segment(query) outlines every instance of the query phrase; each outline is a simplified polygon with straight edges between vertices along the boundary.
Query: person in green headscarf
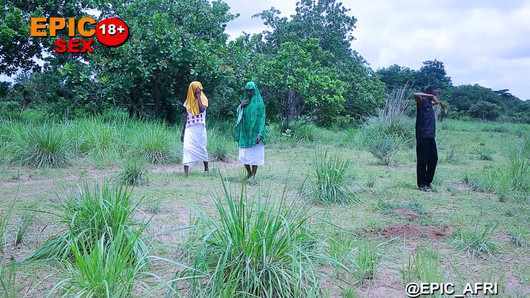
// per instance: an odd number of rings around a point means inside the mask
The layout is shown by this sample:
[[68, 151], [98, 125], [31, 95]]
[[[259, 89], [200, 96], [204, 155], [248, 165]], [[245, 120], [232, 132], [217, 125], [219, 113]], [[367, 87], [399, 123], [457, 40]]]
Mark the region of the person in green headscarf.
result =
[[237, 121], [235, 126], [234, 135], [235, 139], [238, 143], [239, 151], [239, 160], [245, 167], [247, 171], [247, 178], [254, 178], [259, 166], [264, 164], [264, 145], [266, 144], [265, 123], [265, 109], [264, 104], [256, 83], [251, 81], [245, 85], [245, 92], [241, 103], [237, 109]]

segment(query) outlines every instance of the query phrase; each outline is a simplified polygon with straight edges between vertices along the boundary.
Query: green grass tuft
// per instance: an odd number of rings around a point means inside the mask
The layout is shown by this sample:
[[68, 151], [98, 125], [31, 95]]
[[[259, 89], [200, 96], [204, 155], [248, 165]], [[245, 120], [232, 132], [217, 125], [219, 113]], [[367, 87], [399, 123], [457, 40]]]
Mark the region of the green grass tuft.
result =
[[485, 255], [491, 257], [500, 250], [500, 245], [491, 238], [493, 238], [493, 234], [499, 223], [498, 222], [486, 226], [485, 230], [481, 233], [477, 231], [478, 226], [472, 231], [461, 231], [451, 243], [457, 248], [466, 251], [471, 254], [472, 258], [476, 255]]
[[146, 163], [144, 160], [132, 158], [126, 162], [124, 167], [122, 171], [117, 175], [116, 179], [118, 183], [130, 186], [139, 186], [146, 185], [149, 180], [147, 176], [148, 172], [146, 167]]
[[106, 182], [101, 186], [96, 183], [92, 190], [87, 183], [84, 183], [77, 194], [72, 194], [62, 198], [60, 206], [49, 212], [58, 217], [60, 221], [69, 228], [62, 233], [45, 241], [41, 247], [27, 258], [31, 260], [46, 259], [73, 260], [75, 256], [75, 247], [82, 247], [88, 252], [96, 247], [101, 239], [105, 239], [105, 244], [114, 243], [119, 235], [119, 241], [131, 241], [135, 238], [131, 262], [138, 262], [148, 249], [143, 239], [137, 239], [132, 220], [132, 216], [138, 205], [133, 205], [131, 201], [131, 192], [123, 186], [109, 186]]
[[350, 186], [352, 179], [348, 172], [350, 165], [350, 161], [341, 159], [338, 155], [328, 156], [327, 151], [322, 156], [315, 150], [315, 172], [316, 182], [308, 185], [302, 185], [301, 190], [301, 194], [306, 200], [321, 204], [345, 204], [358, 201], [358, 197], [352, 190]]
[[27, 125], [21, 129], [12, 131], [11, 141], [8, 145], [12, 162], [27, 166], [39, 168], [48, 167], [64, 167], [70, 165], [73, 153], [73, 140], [69, 137], [65, 127], [58, 125], [42, 124], [44, 125]]
[[234, 196], [223, 183], [224, 192], [222, 197], [213, 197], [217, 213], [216, 219], [202, 213], [200, 223], [204, 228], [199, 237], [200, 242], [194, 251], [192, 277], [201, 271], [205, 274], [199, 278], [193, 278], [190, 296], [225, 297], [243, 296], [248, 297], [312, 297], [321, 295], [316, 264], [316, 255], [311, 246], [317, 241], [306, 223], [309, 218], [306, 207], [286, 206], [285, 195], [275, 202], [268, 198], [259, 198], [248, 200], [244, 188], [239, 196]]

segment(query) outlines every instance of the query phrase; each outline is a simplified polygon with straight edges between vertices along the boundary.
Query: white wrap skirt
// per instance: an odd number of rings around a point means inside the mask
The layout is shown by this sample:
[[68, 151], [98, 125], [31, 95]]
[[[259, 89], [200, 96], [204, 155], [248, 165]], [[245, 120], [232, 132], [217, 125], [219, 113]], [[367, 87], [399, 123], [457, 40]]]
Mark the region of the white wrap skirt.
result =
[[263, 142], [261, 142], [250, 148], [239, 148], [239, 160], [242, 164], [247, 165], [263, 165], [264, 163], [264, 146]]
[[188, 126], [187, 126], [185, 130], [183, 148], [183, 157], [182, 164], [186, 166], [194, 166], [195, 162], [199, 161], [200, 162], [208, 161], [207, 144], [207, 134], [205, 125], [203, 123], [200, 123]]

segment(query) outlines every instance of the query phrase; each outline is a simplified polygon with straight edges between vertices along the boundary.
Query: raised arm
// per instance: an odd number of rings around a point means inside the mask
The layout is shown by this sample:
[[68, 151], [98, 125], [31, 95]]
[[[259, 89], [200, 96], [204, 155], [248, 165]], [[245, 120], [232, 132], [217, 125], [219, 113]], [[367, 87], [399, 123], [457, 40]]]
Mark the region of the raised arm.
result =
[[201, 114], [206, 108], [203, 104], [201, 98], [201, 90], [198, 88], [196, 88], [195, 93], [195, 95], [198, 101], [199, 111]]
[[439, 103], [435, 95], [429, 93], [425, 93], [419, 92], [418, 93], [414, 93], [414, 99], [415, 99], [417, 103], [421, 104], [421, 98], [424, 97], [428, 98], [429, 100], [435, 104]]
[[435, 95], [434, 94], [418, 92], [419, 93], [414, 93], [414, 98], [418, 104], [421, 104], [421, 98], [424, 97], [429, 99], [433, 104], [434, 105], [440, 104], [440, 105], [442, 108], [442, 110], [446, 110], [446, 106], [443, 102], [439, 101]]

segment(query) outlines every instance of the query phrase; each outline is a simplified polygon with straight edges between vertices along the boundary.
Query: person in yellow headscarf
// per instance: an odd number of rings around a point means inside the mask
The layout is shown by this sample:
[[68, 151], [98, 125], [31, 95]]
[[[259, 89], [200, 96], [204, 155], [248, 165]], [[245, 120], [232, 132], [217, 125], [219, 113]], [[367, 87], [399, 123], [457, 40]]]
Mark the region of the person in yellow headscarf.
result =
[[186, 109], [186, 116], [181, 136], [181, 140], [183, 143], [183, 158], [182, 162], [184, 166], [184, 175], [186, 178], [189, 174], [189, 167], [192, 166], [197, 162], [203, 161], [205, 174], [209, 172], [208, 163], [207, 141], [206, 122], [206, 109], [208, 106], [208, 100], [203, 91], [203, 87], [201, 83], [197, 81], [193, 81], [189, 86], [186, 100], [183, 105]]

